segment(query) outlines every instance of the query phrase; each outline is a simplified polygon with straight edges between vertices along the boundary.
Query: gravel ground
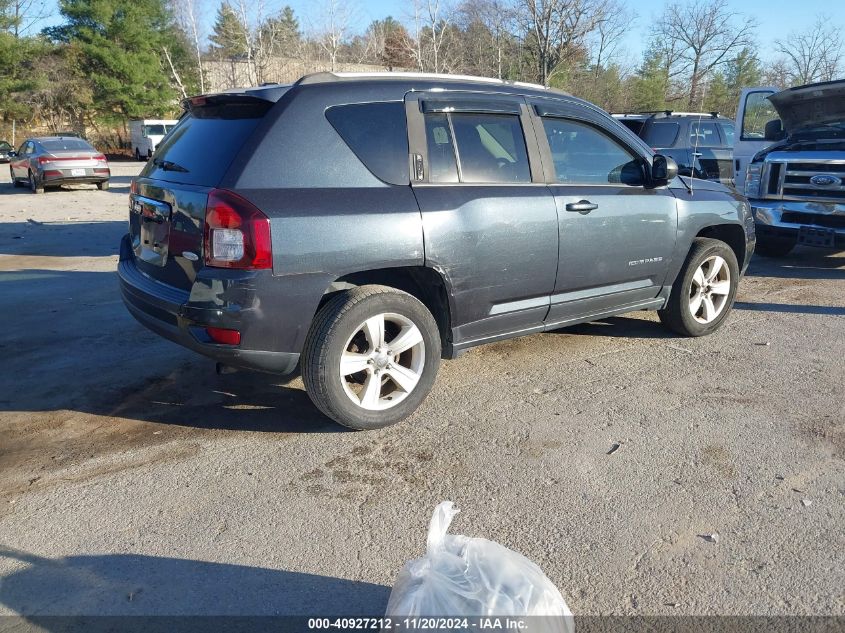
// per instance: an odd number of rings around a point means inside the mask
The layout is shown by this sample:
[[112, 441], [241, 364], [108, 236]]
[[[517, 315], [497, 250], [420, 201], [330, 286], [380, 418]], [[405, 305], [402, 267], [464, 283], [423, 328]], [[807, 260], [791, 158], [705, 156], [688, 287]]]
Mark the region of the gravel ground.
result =
[[785, 260], [754, 259], [727, 327], [704, 339], [683, 339], [668, 334], [647, 312], [481, 347], [443, 365], [434, 390], [417, 414], [399, 426], [371, 433], [344, 432], [313, 409], [298, 379], [283, 385], [272, 376], [243, 373], [216, 377], [213, 363], [161, 339], [134, 322], [120, 301], [114, 272], [119, 238], [126, 229], [128, 181], [140, 164], [117, 163], [111, 192], [82, 187], [36, 196], [0, 182], [0, 283], [4, 326], [0, 334], [0, 614], [380, 614], [401, 564], [423, 553], [428, 517], [439, 500], [452, 499], [462, 510], [452, 531], [495, 540], [535, 560], [561, 590], [575, 614], [845, 614], [845, 398], [845, 258], [842, 253], [801, 248]]

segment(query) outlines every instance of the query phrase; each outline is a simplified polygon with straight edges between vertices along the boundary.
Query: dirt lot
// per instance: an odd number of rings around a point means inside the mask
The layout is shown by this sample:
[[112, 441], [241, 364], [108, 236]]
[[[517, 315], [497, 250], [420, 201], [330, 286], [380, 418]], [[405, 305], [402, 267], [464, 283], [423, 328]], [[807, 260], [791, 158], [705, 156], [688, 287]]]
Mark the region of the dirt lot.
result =
[[693, 340], [668, 335], [651, 314], [641, 313], [480, 348], [443, 365], [434, 391], [417, 414], [400, 426], [369, 434], [345, 432], [314, 411], [298, 379], [286, 385], [263, 374], [214, 375], [214, 364], [146, 331], [131, 318], [120, 301], [114, 272], [118, 240], [125, 230], [128, 181], [138, 164], [116, 164], [112, 191], [68, 190], [36, 196], [0, 181], [0, 354], [0, 614], [245, 613], [380, 614], [402, 562], [422, 554], [429, 512], [444, 498], [462, 507], [453, 531], [495, 539], [535, 560], [562, 591], [576, 614], [845, 614], [845, 397], [845, 256], [803, 248], [784, 261], [754, 259], [729, 324], [714, 336]]

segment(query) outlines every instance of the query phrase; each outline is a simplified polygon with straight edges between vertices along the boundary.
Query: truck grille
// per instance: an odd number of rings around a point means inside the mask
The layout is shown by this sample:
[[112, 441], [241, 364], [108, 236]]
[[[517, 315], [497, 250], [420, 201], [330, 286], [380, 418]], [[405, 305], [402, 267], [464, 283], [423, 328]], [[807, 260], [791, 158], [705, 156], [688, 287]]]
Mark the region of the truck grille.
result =
[[782, 222], [803, 225], [813, 225], [827, 228], [840, 229], [845, 228], [845, 216], [840, 215], [817, 214], [801, 212], [784, 212], [781, 217]]
[[[799, 198], [804, 199], [845, 200], [845, 163], [807, 162], [770, 162], [768, 166], [765, 191], [768, 197], [791, 199]], [[830, 175], [840, 179], [841, 182], [828, 185], [813, 184], [811, 178], [823, 174]]]

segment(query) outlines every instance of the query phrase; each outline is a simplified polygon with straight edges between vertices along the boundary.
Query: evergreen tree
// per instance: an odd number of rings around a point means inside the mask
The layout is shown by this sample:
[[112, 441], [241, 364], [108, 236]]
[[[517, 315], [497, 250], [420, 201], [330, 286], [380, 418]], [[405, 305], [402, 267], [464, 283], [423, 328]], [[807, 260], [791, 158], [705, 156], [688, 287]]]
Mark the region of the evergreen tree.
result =
[[652, 111], [665, 109], [669, 82], [668, 71], [664, 55], [655, 46], [651, 46], [644, 55], [644, 61], [632, 83], [632, 110]]
[[209, 39], [211, 43], [211, 51], [220, 58], [235, 59], [247, 56], [250, 52], [251, 40], [247, 26], [229, 3], [225, 1], [218, 7], [216, 19]]
[[59, 0], [60, 11], [65, 21], [63, 25], [45, 30], [51, 37], [68, 45], [75, 64], [87, 78], [92, 88], [94, 106], [105, 119], [143, 118], [173, 112], [177, 107], [178, 94], [170, 83], [167, 63], [163, 58], [164, 48], [172, 43], [172, 19], [162, 0]]

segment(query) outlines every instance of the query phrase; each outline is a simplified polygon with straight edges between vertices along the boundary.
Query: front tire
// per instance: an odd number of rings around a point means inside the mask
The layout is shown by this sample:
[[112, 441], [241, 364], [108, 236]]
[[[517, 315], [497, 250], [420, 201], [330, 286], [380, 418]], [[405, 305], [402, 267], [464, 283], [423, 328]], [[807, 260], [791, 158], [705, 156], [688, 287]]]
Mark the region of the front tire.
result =
[[736, 295], [739, 279], [739, 269], [734, 251], [726, 244], [718, 240], [705, 238], [696, 238], [684, 264], [673, 286], [666, 308], [658, 312], [661, 322], [676, 333], [686, 336], [703, 336], [711, 333], [720, 327], [731, 311]]
[[97, 188], [102, 191], [105, 191], [109, 190], [109, 181], [105, 181], [97, 183]]
[[13, 187], [20, 187], [21, 185], [20, 181], [16, 178], [14, 174], [14, 170], [10, 167], [10, 174], [11, 182]]
[[302, 359], [302, 376], [308, 395], [320, 411], [340, 424], [356, 430], [378, 429], [397, 423], [417, 409], [433, 386], [440, 361], [441, 343], [437, 324], [428, 309], [412, 295], [384, 286], [366, 285], [338, 293], [319, 310], [307, 335]]
[[797, 243], [797, 238], [793, 237], [764, 237], [758, 235], [754, 253], [763, 257], [776, 258], [785, 257], [793, 250]]
[[136, 147], [135, 150], [135, 160], [140, 162], [142, 159], [141, 154], [139, 148]]

